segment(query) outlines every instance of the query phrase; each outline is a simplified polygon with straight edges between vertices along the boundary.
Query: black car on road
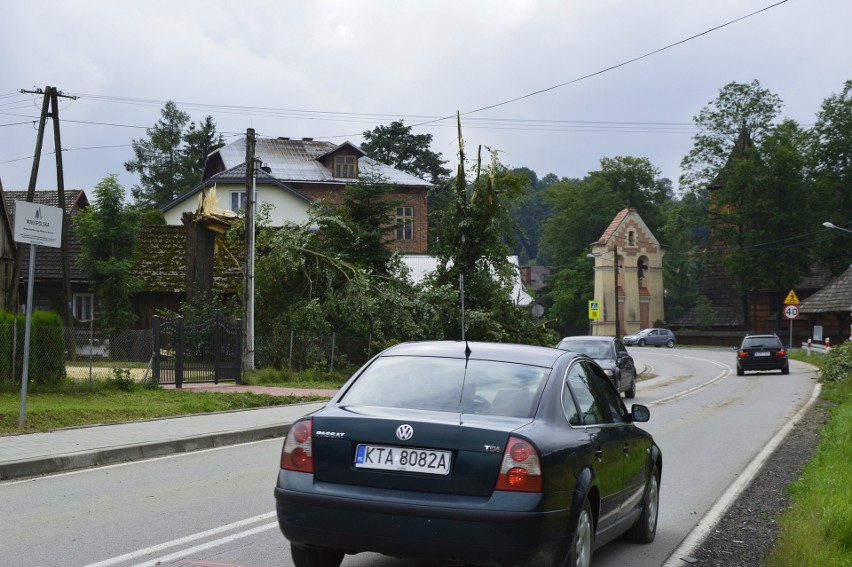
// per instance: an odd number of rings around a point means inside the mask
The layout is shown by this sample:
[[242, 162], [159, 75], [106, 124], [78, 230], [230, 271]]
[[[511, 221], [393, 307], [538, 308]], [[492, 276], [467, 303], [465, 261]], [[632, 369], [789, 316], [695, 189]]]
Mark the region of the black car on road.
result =
[[608, 376], [619, 393], [623, 392], [626, 398], [631, 399], [636, 396], [636, 368], [633, 360], [622, 341], [614, 337], [585, 335], [565, 337], [555, 346], [560, 349], [583, 353], [595, 360]]
[[381, 352], [356, 373], [324, 407], [294, 422], [285, 439], [275, 493], [280, 530], [289, 541], [295, 567], [338, 567], [346, 553], [376, 552], [390, 556], [476, 565], [590, 566], [593, 549], [623, 535], [632, 541], [649, 543], [655, 539], [663, 456], [650, 434], [636, 425], [650, 418], [647, 407], [636, 404], [629, 411], [598, 364], [583, 354], [545, 347], [474, 342], [438, 342], [402, 343]]
[[777, 335], [771, 334], [752, 334], [745, 337], [739, 347], [733, 347], [737, 351], [736, 360], [736, 367], [737, 375], [742, 376], [747, 371], [780, 370], [782, 374], [789, 374], [789, 364], [787, 350]]

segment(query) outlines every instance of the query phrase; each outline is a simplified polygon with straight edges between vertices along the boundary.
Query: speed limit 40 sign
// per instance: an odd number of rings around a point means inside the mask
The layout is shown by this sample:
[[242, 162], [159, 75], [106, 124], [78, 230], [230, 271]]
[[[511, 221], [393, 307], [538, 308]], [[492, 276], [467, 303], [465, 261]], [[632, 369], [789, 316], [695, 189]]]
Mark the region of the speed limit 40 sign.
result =
[[799, 315], [799, 310], [798, 306], [794, 305], [786, 305], [784, 309], [784, 314], [785, 318], [791, 320], [796, 319]]

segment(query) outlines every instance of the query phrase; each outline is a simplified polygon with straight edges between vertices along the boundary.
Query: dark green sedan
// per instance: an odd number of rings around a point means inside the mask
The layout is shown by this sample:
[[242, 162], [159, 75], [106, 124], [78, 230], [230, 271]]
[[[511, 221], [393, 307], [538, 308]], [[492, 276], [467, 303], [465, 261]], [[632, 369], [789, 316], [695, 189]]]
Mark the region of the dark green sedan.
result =
[[583, 354], [544, 347], [474, 342], [422, 342], [397, 345], [382, 352], [360, 369], [325, 407], [294, 422], [284, 443], [275, 495], [280, 529], [289, 542], [295, 567], [339, 567], [345, 554], [376, 552], [390, 556], [485, 565], [589, 566], [593, 550], [623, 534], [631, 541], [647, 544], [655, 539], [663, 456], [650, 435], [635, 424], [649, 419], [648, 408], [637, 404], [629, 411], [597, 363]]

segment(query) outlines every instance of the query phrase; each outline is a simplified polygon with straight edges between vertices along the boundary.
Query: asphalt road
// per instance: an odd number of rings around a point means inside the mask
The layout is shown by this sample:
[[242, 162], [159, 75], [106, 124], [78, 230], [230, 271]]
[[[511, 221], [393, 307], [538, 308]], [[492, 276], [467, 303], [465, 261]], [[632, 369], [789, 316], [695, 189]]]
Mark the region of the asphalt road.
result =
[[[0, 550], [18, 566], [78, 566], [97, 567], [151, 565], [194, 567], [267, 567], [291, 565], [287, 542], [276, 528], [273, 493], [281, 440], [270, 440], [0, 484], [0, 513], [8, 520], [0, 534]], [[806, 365], [791, 362], [791, 374], [769, 373], [735, 376], [732, 351], [632, 348], [630, 353], [656, 377], [640, 381], [635, 402], [651, 406], [651, 420], [645, 427], [654, 434], [664, 453], [659, 527], [656, 541], [648, 546], [615, 542], [596, 552], [594, 565], [661, 566], [720, 499], [741, 481], [743, 472], [810, 397], [814, 386], [813, 373]], [[345, 558], [343, 566], [413, 566], [421, 562], [401, 561], [370, 553]]]

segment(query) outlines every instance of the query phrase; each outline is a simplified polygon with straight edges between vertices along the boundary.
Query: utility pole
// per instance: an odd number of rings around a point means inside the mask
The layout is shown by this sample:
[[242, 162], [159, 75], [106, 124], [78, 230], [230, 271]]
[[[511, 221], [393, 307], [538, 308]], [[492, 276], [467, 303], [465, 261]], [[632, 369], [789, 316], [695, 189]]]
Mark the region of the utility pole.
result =
[[[21, 89], [20, 92], [26, 94], [43, 94], [43, 100], [32, 170], [28, 187], [26, 200], [32, 204], [34, 196], [43, 143], [45, 125], [48, 117], [53, 119], [54, 142], [57, 178], [58, 205], [63, 215], [61, 243], [61, 252], [63, 271], [63, 286], [66, 309], [66, 318], [67, 326], [73, 330], [74, 324], [70, 278], [70, 272], [68, 246], [68, 225], [70, 221], [65, 210], [64, 177], [60, 131], [58, 99], [60, 97], [76, 100], [77, 97], [63, 94], [54, 87], [48, 86], [44, 90], [38, 89], [31, 91]], [[17, 312], [18, 308], [18, 290], [22, 261], [21, 254], [16, 254], [15, 264], [9, 304], [10, 311]]]
[[244, 322], [245, 341], [243, 363], [244, 372], [254, 370], [254, 265], [255, 243], [255, 186], [256, 182], [255, 169], [255, 150], [256, 140], [254, 128], [248, 128], [246, 135], [246, 174], [245, 181], [246, 191], [245, 214], [245, 270], [244, 293], [244, 309], [245, 313]]

